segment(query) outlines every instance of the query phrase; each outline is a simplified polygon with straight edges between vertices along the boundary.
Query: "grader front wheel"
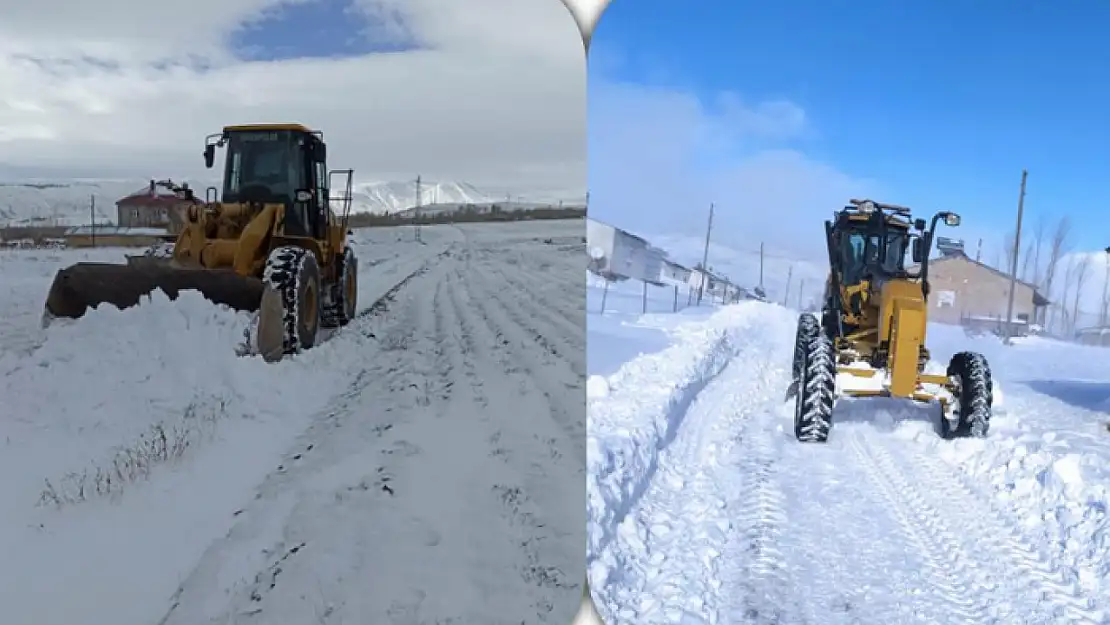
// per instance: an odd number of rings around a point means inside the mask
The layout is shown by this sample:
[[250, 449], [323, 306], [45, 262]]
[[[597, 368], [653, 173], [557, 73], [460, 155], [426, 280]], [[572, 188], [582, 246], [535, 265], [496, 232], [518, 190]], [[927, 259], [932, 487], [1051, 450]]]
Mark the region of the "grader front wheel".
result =
[[942, 436], [947, 439], [972, 437], [983, 438], [987, 435], [992, 414], [993, 394], [993, 383], [990, 368], [984, 356], [978, 353], [966, 351], [955, 354], [951, 359], [946, 372], [952, 382], [953, 392], [955, 399], [955, 417], [954, 423], [945, 416], [941, 418]]
[[835, 399], [836, 367], [832, 344], [829, 338], [820, 332], [806, 338], [800, 336], [801, 372], [797, 384], [794, 425], [796, 439], [801, 442], [810, 442], [821, 443], [826, 442], [832, 425], [832, 416]]

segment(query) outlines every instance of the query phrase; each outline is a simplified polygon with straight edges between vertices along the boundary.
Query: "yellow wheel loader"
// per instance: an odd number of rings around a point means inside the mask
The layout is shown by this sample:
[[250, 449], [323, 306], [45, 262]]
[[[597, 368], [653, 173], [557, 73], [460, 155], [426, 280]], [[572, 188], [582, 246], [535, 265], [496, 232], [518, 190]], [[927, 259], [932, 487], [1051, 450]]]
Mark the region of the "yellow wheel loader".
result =
[[[181, 228], [167, 257], [132, 257], [127, 264], [79, 263], [58, 271], [46, 300], [44, 319], [81, 317], [88, 308], [107, 303], [122, 309], [139, 304], [144, 297], [159, 288], [174, 300], [181, 291], [195, 290], [214, 303], [257, 314], [257, 338], [254, 347], [269, 362], [316, 345], [320, 329], [344, 326], [356, 316], [358, 259], [347, 241], [353, 170], [328, 171], [324, 135], [299, 124], [261, 124], [224, 127], [223, 132], [207, 136], [203, 153], [207, 168], [215, 166], [216, 147], [226, 147], [222, 191], [209, 187], [202, 202], [186, 187], [175, 187], [185, 207]], [[337, 176], [346, 194], [336, 197], [331, 195]], [[339, 215], [333, 209], [333, 201], [342, 205]]]
[[[821, 314], [804, 313], [799, 316], [793, 362], [793, 380], [786, 396], [795, 400], [794, 431], [800, 442], [826, 442], [832, 425], [834, 405], [839, 397], [896, 397], [940, 407], [939, 431], [944, 438], [987, 436], [993, 403], [991, 371], [983, 355], [965, 350], [952, 356], [945, 375], [924, 373], [930, 356], [925, 344], [929, 293], [928, 258], [938, 220], [950, 227], [959, 226], [960, 216], [951, 212], [937, 212], [928, 224], [924, 219], [913, 219], [908, 208], [865, 200], [853, 200], [825, 224], [830, 267]], [[907, 250], [912, 258], [913, 267], [905, 267]]]

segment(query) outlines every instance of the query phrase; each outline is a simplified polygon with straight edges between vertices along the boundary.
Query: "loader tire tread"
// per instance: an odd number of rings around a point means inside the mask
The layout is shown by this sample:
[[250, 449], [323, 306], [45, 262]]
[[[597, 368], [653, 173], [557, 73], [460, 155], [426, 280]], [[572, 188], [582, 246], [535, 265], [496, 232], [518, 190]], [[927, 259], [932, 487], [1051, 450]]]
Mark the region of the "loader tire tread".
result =
[[[358, 264], [357, 258], [352, 248], [347, 246], [338, 261], [338, 280], [331, 288], [331, 302], [323, 308], [322, 321], [324, 327], [333, 328], [346, 326], [355, 316], [357, 312]], [[354, 280], [354, 297], [348, 298], [345, 288], [348, 279]]]
[[264, 274], [265, 283], [280, 295], [282, 306], [283, 352], [288, 355], [312, 348], [315, 344], [321, 318], [318, 309], [315, 317], [315, 324], [309, 324], [302, 314], [307, 289], [315, 288], [317, 307], [320, 303], [320, 274], [315, 255], [306, 249], [295, 246], [287, 246], [274, 249], [268, 258]]
[[808, 443], [823, 443], [827, 441], [830, 432], [835, 401], [836, 370], [835, 357], [831, 340], [824, 333], [818, 332], [801, 345], [802, 370], [795, 402], [795, 436], [798, 441]]
[[964, 351], [956, 354], [951, 358], [947, 371], [948, 376], [958, 381], [958, 391], [956, 399], [957, 420], [954, 429], [949, 427], [947, 419], [942, 419], [946, 429], [944, 433], [946, 438], [985, 438], [989, 430], [993, 401], [993, 381], [989, 365], [983, 355], [976, 352]]

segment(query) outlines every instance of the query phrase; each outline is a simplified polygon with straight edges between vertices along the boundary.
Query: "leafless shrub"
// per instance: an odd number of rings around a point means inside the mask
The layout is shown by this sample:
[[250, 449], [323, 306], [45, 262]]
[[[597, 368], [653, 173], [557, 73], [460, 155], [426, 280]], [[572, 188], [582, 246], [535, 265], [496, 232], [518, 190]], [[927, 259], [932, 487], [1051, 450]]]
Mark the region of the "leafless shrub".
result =
[[119, 495], [127, 485], [147, 479], [156, 467], [180, 460], [187, 452], [213, 433], [218, 422], [226, 416], [226, 403], [220, 399], [218, 405], [202, 406], [195, 402], [187, 407], [179, 422], [171, 424], [156, 423], [129, 445], [117, 448], [111, 457], [102, 463], [97, 463], [79, 472], [69, 472], [57, 481], [46, 479], [38, 502], [40, 506], [52, 505], [58, 507], [80, 503], [91, 499]]

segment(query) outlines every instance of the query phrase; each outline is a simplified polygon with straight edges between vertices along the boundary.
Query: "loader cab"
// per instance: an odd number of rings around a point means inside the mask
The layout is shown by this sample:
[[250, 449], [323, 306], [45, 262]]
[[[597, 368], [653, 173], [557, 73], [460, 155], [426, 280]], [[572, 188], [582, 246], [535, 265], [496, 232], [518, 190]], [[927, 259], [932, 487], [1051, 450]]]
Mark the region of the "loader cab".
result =
[[326, 147], [320, 134], [301, 125], [284, 125], [234, 126], [225, 128], [215, 143], [209, 141], [205, 150], [206, 166], [213, 167], [215, 147], [226, 146], [223, 182], [221, 198], [222, 203], [239, 203], [282, 204], [286, 207], [285, 231], [288, 236], [323, 238], [326, 232], [328, 203], [328, 179], [326, 163]]

